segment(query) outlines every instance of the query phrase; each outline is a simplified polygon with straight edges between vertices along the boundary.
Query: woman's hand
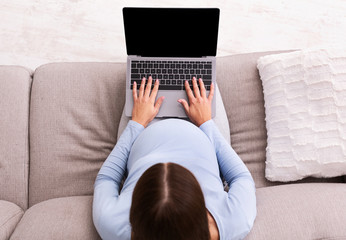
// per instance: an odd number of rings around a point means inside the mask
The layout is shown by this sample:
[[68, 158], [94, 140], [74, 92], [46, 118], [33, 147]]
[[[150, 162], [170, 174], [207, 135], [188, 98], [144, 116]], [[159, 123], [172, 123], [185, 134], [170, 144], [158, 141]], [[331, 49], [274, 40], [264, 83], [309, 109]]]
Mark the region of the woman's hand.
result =
[[193, 87], [193, 92], [189, 85], [188, 81], [185, 81], [185, 87], [189, 102], [189, 105], [185, 99], [179, 99], [178, 102], [182, 104], [184, 108], [187, 115], [192, 122], [199, 127], [201, 125], [205, 122], [211, 119], [211, 105], [214, 93], [214, 87], [213, 83], [211, 84], [209, 96], [206, 96], [206, 90], [203, 82], [201, 78], [199, 79], [200, 91], [198, 87], [196, 78], [195, 77], [192, 79]]
[[134, 102], [132, 114], [132, 120], [137, 122], [145, 127], [153, 120], [159, 111], [161, 105], [164, 99], [163, 96], [158, 99], [155, 104], [155, 98], [156, 98], [159, 86], [159, 80], [155, 81], [153, 90], [151, 91], [152, 82], [152, 78], [150, 75], [146, 88], [145, 85], [146, 80], [147, 79], [143, 78], [140, 86], [138, 96], [137, 93], [137, 84], [138, 83], [134, 82], [133, 89], [133, 98]]

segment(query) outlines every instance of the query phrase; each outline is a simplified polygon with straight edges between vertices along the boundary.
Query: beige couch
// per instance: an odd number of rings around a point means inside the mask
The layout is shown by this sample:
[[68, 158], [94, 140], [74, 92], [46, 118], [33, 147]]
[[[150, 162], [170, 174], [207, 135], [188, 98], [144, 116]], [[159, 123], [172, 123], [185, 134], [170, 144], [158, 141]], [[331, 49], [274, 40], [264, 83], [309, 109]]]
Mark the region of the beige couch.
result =
[[[118, 126], [124, 104], [125, 72], [125, 63], [54, 63], [40, 66], [33, 73], [22, 67], [16, 66], [0, 66], [0, 107], [1, 113], [0, 134], [0, 239], [22, 240], [29, 239], [98, 239], [99, 237], [93, 225], [91, 213], [92, 204], [93, 184], [98, 171], [115, 144]], [[258, 215], [253, 228], [246, 239], [346, 239], [346, 186], [344, 177], [329, 179], [307, 179], [289, 184], [276, 183], [267, 181], [264, 176], [266, 143], [266, 132], [264, 114], [263, 92], [256, 65], [258, 57], [269, 53], [252, 53], [225, 57], [219, 57], [217, 61], [217, 79], [226, 109], [231, 131], [232, 146], [241, 157], [251, 172], [256, 183]]]

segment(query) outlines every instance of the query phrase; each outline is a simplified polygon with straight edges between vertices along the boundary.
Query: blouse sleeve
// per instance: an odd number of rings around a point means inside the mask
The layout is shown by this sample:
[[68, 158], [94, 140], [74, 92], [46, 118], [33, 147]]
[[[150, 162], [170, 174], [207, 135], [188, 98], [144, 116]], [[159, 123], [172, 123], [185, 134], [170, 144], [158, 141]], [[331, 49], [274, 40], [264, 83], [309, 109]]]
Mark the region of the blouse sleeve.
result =
[[241, 159], [223, 137], [219, 131], [213, 120], [209, 120], [201, 125], [200, 128], [208, 137], [214, 146], [219, 166], [222, 174], [229, 186], [228, 197], [227, 201], [230, 209], [234, 212], [240, 213], [243, 216], [237, 216], [238, 225], [235, 230], [240, 232], [231, 234], [237, 238], [244, 238], [252, 228], [256, 215], [256, 204], [255, 185], [252, 177], [249, 171]]
[[128, 124], [114, 148], [102, 166], [97, 176], [94, 186], [93, 213], [93, 218], [94, 224], [98, 232], [103, 239], [108, 239], [110, 231], [106, 228], [112, 220], [107, 218], [109, 217], [108, 211], [116, 208], [119, 195], [120, 184], [124, 176], [131, 147], [138, 136], [145, 128], [140, 124], [131, 120]]

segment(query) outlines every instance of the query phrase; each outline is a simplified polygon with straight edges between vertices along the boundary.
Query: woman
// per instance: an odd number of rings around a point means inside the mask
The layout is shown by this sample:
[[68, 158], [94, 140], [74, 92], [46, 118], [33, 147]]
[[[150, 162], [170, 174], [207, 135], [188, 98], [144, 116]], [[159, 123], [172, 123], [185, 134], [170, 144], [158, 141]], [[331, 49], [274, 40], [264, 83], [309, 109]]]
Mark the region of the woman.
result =
[[[94, 223], [98, 232], [103, 239], [157, 239], [243, 239], [252, 228], [256, 213], [255, 186], [252, 178], [247, 168], [228, 143], [224, 139], [211, 118], [211, 103], [215, 88], [212, 84], [208, 98], [202, 79], [199, 79], [199, 89], [196, 78], [192, 80], [193, 90], [185, 83], [189, 103], [183, 99], [179, 100], [192, 123], [182, 120], [172, 119], [160, 121], [147, 127], [157, 114], [165, 97], [160, 98], [155, 102], [159, 84], [157, 79], [151, 92], [152, 80], [150, 77], [146, 86], [143, 78], [138, 94], [135, 85], [133, 89], [134, 103], [132, 117], [113, 150], [101, 168], [95, 183], [93, 210]], [[229, 192], [224, 192], [220, 172], [229, 185]], [[120, 184], [127, 170], [128, 174], [120, 193]]]

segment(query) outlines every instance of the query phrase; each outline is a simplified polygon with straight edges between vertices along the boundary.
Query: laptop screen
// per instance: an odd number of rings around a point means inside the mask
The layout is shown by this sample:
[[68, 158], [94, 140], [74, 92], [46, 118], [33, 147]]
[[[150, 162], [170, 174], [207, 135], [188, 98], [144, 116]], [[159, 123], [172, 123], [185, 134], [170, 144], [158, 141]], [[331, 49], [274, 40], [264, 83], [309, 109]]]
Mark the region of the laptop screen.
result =
[[216, 8], [162, 8], [123, 8], [123, 13], [125, 32], [126, 46], [128, 55], [134, 55], [156, 57], [191, 57], [216, 56], [219, 19], [219, 14], [220, 10]]

